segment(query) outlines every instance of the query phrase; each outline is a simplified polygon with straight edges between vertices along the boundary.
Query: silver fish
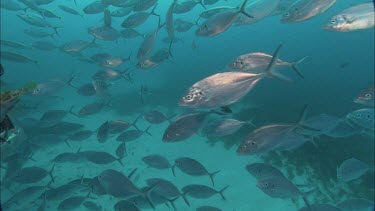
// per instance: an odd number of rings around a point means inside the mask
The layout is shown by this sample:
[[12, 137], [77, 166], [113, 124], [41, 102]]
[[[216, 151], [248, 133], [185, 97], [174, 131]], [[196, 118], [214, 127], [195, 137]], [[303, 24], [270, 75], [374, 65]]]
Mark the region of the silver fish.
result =
[[211, 17], [212, 16], [225, 11], [230, 10], [236, 11], [237, 9], [236, 7], [222, 6], [218, 7], [216, 7], [208, 9], [207, 10], [202, 12], [201, 14], [200, 12], [200, 18], [206, 19]]
[[37, 26], [40, 27], [50, 28], [54, 29], [55, 33], [58, 34], [57, 28], [63, 28], [59, 26], [54, 26], [41, 17], [34, 14], [27, 13], [29, 14], [17, 14], [17, 18], [18, 17], [22, 20], [31, 25]]
[[36, 49], [48, 51], [53, 50], [58, 48], [59, 47], [54, 44], [50, 42], [46, 41], [37, 41], [32, 43], [32, 47], [36, 48]]
[[246, 170], [253, 176], [258, 180], [260, 180], [272, 177], [284, 177], [283, 173], [278, 169], [274, 167], [271, 165], [264, 163], [254, 163], [246, 165]]
[[23, 7], [16, 2], [17, 1], [9, 0], [2, 0], [0, 3], [0, 7], [3, 9], [9, 10], [12, 11], [25, 10], [28, 8]]
[[25, 45], [20, 43], [7, 40], [0, 40], [0, 42], [1, 46], [10, 47], [20, 49], [31, 49], [31, 46]]
[[374, 130], [375, 124], [375, 117], [374, 108], [367, 108], [365, 109], [360, 109], [352, 112], [348, 114], [346, 118], [350, 121], [366, 129]]
[[331, 18], [331, 20], [325, 25], [325, 29], [333, 31], [344, 32], [349, 32], [367, 29], [374, 28], [375, 18], [374, 5], [371, 1], [371, 3], [365, 3], [361, 4], [348, 8]]
[[173, 10], [173, 13], [179, 14], [186, 13], [190, 11], [198, 4], [200, 4], [205, 10], [206, 8], [204, 4], [203, 5], [203, 0], [184, 0], [186, 1], [181, 1], [176, 4]]
[[207, 169], [198, 161], [194, 159], [187, 157], [182, 157], [175, 160], [175, 164], [173, 165], [172, 170], [172, 171], [175, 176], [175, 167], [176, 167], [186, 174], [190, 175], [191, 176], [202, 176], [206, 175], [209, 176], [211, 181], [214, 187], [214, 181], [213, 179], [214, 175], [215, 175], [220, 172], [220, 170], [211, 173], [207, 171]]
[[182, 141], [190, 137], [196, 133], [199, 130], [208, 114], [206, 113], [194, 113], [190, 114], [187, 114], [180, 117], [171, 123], [165, 131], [163, 137], [163, 142], [173, 142]]
[[137, 59], [140, 61], [144, 59], [151, 51], [153, 49], [159, 30], [165, 25], [160, 23], [160, 17], [159, 19], [159, 23], [156, 29], [152, 32], [148, 33], [145, 37], [138, 50], [137, 55]]
[[83, 15], [79, 13], [79, 12], [72, 8], [64, 5], [58, 5], [58, 9], [59, 8], [64, 11], [70, 14], [77, 15], [83, 17]]
[[142, 11], [143, 11], [147, 10], [153, 6], [157, 3], [157, 0], [139, 0], [137, 4], [133, 7], [133, 11], [137, 12]]
[[258, 181], [256, 186], [265, 193], [269, 196], [273, 198], [280, 198], [285, 199], [294, 198], [300, 196], [302, 196], [305, 203], [308, 207], [310, 206], [308, 201], [306, 197], [305, 198], [305, 193], [301, 192], [293, 183], [286, 178], [284, 177], [268, 177], [270, 178], [263, 179]]
[[375, 107], [375, 96], [374, 98], [375, 92], [375, 84], [372, 84], [369, 86], [361, 92], [358, 95], [353, 101], [356, 103], [367, 106]]
[[125, 28], [133, 28], [138, 26], [144, 23], [150, 16], [150, 15], [154, 15], [159, 17], [159, 15], [155, 13], [155, 10], [157, 6], [157, 4], [156, 4], [150, 13], [146, 12], [138, 12], [133, 14], [129, 16], [122, 22], [121, 26]]
[[83, 8], [83, 12], [86, 14], [97, 14], [103, 12], [108, 6], [107, 4], [103, 4], [102, 1], [94, 1]]
[[303, 21], [324, 13], [326, 11], [335, 4], [336, 0], [298, 0], [288, 8], [286, 12], [283, 15], [281, 22], [286, 23]]
[[[260, 73], [266, 69], [272, 59], [273, 56], [265, 53], [259, 52], [253, 52], [255, 53], [250, 53], [241, 55], [239, 56], [228, 65], [227, 66], [228, 70], [233, 71], [240, 71], [254, 73]], [[287, 62], [280, 59], [277, 59], [275, 66], [276, 69], [280, 69], [284, 67], [290, 67], [302, 78], [304, 78], [302, 74], [297, 65], [304, 61], [307, 57], [303, 57], [303, 58], [296, 61], [291, 62]]]
[[245, 9], [246, 3], [247, 5], [248, 0], [245, 0], [242, 4], [240, 8], [236, 10], [228, 10], [218, 13], [214, 15], [209, 18], [199, 26], [195, 33], [198, 36], [214, 36], [223, 32], [228, 29], [241, 13], [249, 17], [249, 18], [253, 18], [252, 16], [246, 13]]
[[202, 130], [205, 135], [212, 137], [220, 137], [230, 135], [235, 133], [239, 130], [245, 125], [249, 125], [254, 126], [254, 125], [251, 121], [245, 122], [247, 121], [241, 121], [234, 119], [219, 119], [212, 121], [208, 122], [206, 126], [204, 126], [203, 130]]
[[43, 31], [39, 29], [31, 28], [27, 29], [26, 30], [25, 28], [24, 33], [31, 37], [36, 38], [52, 37], [56, 34], [54, 33], [50, 33]]
[[132, 11], [132, 7], [126, 7], [122, 8], [118, 8], [115, 10], [111, 11], [111, 16], [114, 17], [122, 17], [126, 16]]
[[234, 23], [236, 25], [245, 25], [255, 23], [263, 19], [272, 14], [279, 4], [281, 0], [258, 0], [251, 2], [245, 9], [246, 13], [251, 14], [252, 18], [247, 17], [246, 15], [240, 14]]
[[164, 157], [160, 155], [149, 155], [144, 157], [143, 156], [142, 160], [147, 166], [158, 169], [167, 169], [172, 167], [172, 166], [168, 160]]
[[191, 87], [188, 90], [180, 101], [178, 105], [195, 108], [216, 108], [226, 106], [235, 103], [243, 97], [263, 78], [267, 76], [275, 77], [283, 80], [290, 81], [285, 77], [275, 72], [274, 69], [281, 46], [279, 46], [274, 54], [270, 63], [264, 72], [257, 74], [241, 72], [230, 72], [218, 73], [208, 77], [196, 83]]
[[88, 29], [88, 33], [92, 35], [96, 38], [107, 41], [112, 41], [117, 40], [121, 37], [121, 33], [114, 28], [109, 26], [99, 26], [97, 27], [91, 27]]
[[25, 63], [32, 62], [34, 63], [39, 67], [38, 61], [35, 60], [27, 57], [23, 55], [7, 51], [1, 51], [1, 59], [12, 61], [20, 63]]
[[374, 167], [371, 167], [365, 163], [359, 160], [354, 158], [350, 158], [342, 162], [340, 166], [337, 169], [337, 178], [342, 181], [347, 182], [357, 179], [369, 171], [374, 171]]
[[130, 29], [124, 29], [120, 31], [120, 32], [125, 39], [129, 39], [134, 38], [139, 36], [143, 37], [143, 35], [137, 31], [133, 29], [129, 28]]

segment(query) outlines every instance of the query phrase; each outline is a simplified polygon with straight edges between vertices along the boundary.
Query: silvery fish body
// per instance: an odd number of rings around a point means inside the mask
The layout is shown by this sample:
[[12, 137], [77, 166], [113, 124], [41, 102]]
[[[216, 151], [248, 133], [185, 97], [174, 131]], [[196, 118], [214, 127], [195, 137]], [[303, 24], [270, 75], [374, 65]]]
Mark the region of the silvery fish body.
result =
[[346, 9], [333, 17], [331, 19], [325, 26], [325, 29], [333, 31], [344, 32], [349, 32], [361, 30], [365, 29], [374, 28], [375, 19], [374, 4], [372, 3], [363, 3]]

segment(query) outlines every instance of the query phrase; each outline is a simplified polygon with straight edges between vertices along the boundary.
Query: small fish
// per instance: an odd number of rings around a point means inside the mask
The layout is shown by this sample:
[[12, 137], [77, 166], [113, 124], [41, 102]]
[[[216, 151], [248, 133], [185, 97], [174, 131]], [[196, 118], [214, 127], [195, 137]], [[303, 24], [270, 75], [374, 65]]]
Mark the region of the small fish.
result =
[[58, 122], [60, 121], [67, 116], [68, 112], [69, 111], [63, 110], [49, 110], [45, 112], [44, 112], [41, 118], [40, 117], [40, 121], [49, 122]]
[[170, 123], [170, 119], [174, 117], [176, 115], [173, 115], [169, 117], [165, 116], [162, 112], [156, 110], [152, 110], [147, 112], [143, 115], [143, 118], [147, 121], [152, 124], [158, 124], [162, 123], [166, 121], [169, 121]]
[[138, 61], [142, 61], [151, 51], [153, 48], [156, 41], [157, 35], [159, 31], [164, 25], [165, 24], [161, 24], [160, 19], [159, 17], [159, 22], [157, 28], [153, 31], [147, 34], [146, 35], [138, 50], [137, 55], [137, 57]]
[[185, 201], [186, 199], [187, 201], [186, 196], [187, 195], [193, 198], [200, 199], [206, 199], [211, 197], [217, 194], [219, 194], [223, 200], [226, 200], [225, 195], [224, 197], [223, 192], [230, 186], [227, 186], [223, 188], [220, 190], [216, 190], [210, 187], [203, 185], [198, 185], [192, 184], [194, 185], [188, 185], [182, 188], [183, 193], [184, 192], [183, 196], [185, 197]]
[[374, 107], [375, 107], [375, 100], [374, 96], [375, 92], [375, 84], [372, 84], [366, 88], [358, 94], [358, 95], [353, 101], [356, 103], [367, 106]]
[[101, 205], [98, 204], [92, 201], [85, 201], [84, 200], [83, 205], [88, 211], [101, 211], [102, 209]]
[[328, 30], [340, 32], [352, 32], [360, 30], [369, 29], [374, 28], [375, 20], [374, 3], [363, 3], [351, 7], [344, 10], [331, 18], [329, 22], [325, 25], [324, 29]]
[[190, 11], [198, 4], [200, 4], [206, 11], [206, 8], [203, 2], [203, 0], [188, 0], [184, 1], [178, 1], [178, 3], [174, 6], [173, 13], [179, 14], [186, 13]]
[[88, 48], [93, 47], [97, 47], [97, 45], [95, 42], [96, 39], [94, 39], [90, 42], [82, 40], [75, 40], [68, 42], [64, 44], [59, 47], [61, 51], [68, 53], [75, 52], [79, 53], [80, 52]]
[[79, 116], [86, 116], [99, 113], [107, 104], [104, 102], [94, 102], [86, 105], [81, 108], [78, 113]]
[[265, 18], [273, 13], [280, 3], [280, 0], [258, 0], [250, 3], [244, 10], [248, 13], [246, 14], [251, 14], [252, 18], [247, 17], [246, 15], [240, 14], [233, 24], [238, 25], [244, 25], [256, 23]]
[[279, 198], [284, 199], [295, 198], [301, 195], [307, 207], [309, 207], [310, 206], [308, 201], [306, 197], [307, 194], [302, 192], [291, 182], [286, 178], [284, 177], [272, 177], [264, 179], [258, 181], [256, 185], [259, 189], [263, 191], [264, 193], [273, 198]]
[[[254, 52], [256, 53], [252, 53], [244, 54], [239, 56], [227, 66], [228, 70], [233, 71], [239, 71], [259, 74], [260, 73], [267, 69], [267, 67], [272, 59], [272, 55], [269, 55], [265, 53], [259, 52]], [[307, 57], [303, 57], [303, 58], [296, 61], [291, 62], [287, 62], [280, 59], [277, 59], [275, 66], [275, 69], [280, 69], [284, 67], [291, 67], [301, 78], [305, 78], [304, 77], [298, 67], [298, 64], [302, 63]]]
[[0, 40], [0, 42], [1, 46], [10, 47], [18, 49], [31, 49], [31, 46], [28, 46], [24, 44], [12, 41], [6, 40]]
[[153, 6], [157, 3], [157, 0], [141, 0], [137, 2], [133, 8], [133, 11], [137, 12], [142, 11], [143, 11], [147, 10]]
[[249, 125], [255, 127], [255, 125], [251, 122], [253, 121], [241, 121], [234, 119], [219, 119], [217, 120], [211, 121], [207, 123], [204, 127], [202, 131], [205, 135], [212, 137], [221, 137], [233, 134], [237, 132], [239, 130], [245, 125]]
[[136, 129], [138, 130], [138, 128], [136, 124], [139, 118], [138, 116], [132, 123], [131, 123], [121, 120], [115, 120], [109, 121], [109, 133], [113, 134], [117, 134], [123, 132], [128, 129], [132, 126]]
[[122, 22], [121, 26], [125, 28], [134, 28], [142, 24], [152, 15], [159, 16], [157, 17], [161, 16], [157, 14], [156, 15], [155, 10], [158, 4], [156, 4], [153, 8], [151, 12], [150, 13], [146, 12], [138, 12], [133, 14], [129, 16]]
[[99, 128], [97, 134], [97, 139], [99, 143], [103, 143], [106, 142], [109, 136], [109, 122], [107, 121], [103, 123]]
[[117, 40], [121, 37], [121, 33], [113, 27], [107, 26], [103, 25], [105, 26], [92, 27], [88, 28], [88, 33], [92, 35], [96, 38], [102, 40], [109, 41], [113, 41]]
[[150, 126], [146, 128], [147, 129], [143, 131], [136, 129], [138, 130], [128, 130], [120, 134], [116, 139], [117, 141], [124, 142], [129, 142], [137, 139], [143, 135], [145, 133], [146, 133], [151, 136], [153, 135], [147, 131], [150, 129], [151, 125]]
[[83, 157], [88, 161], [93, 163], [102, 165], [103, 164], [109, 164], [114, 162], [115, 161], [119, 162], [123, 167], [122, 159], [125, 157], [120, 157], [116, 158], [116, 157], [106, 152], [96, 151], [82, 151], [80, 152], [76, 152], [77, 156]]
[[30, 29], [26, 29], [25, 28], [24, 33], [27, 35], [34, 38], [41, 38], [48, 37], [52, 37], [56, 34], [54, 33], [49, 33], [42, 30], [33, 28], [28, 28]]
[[20, 63], [26, 63], [30, 62], [34, 63], [39, 69], [39, 65], [38, 61], [33, 59], [29, 58], [26, 56], [16, 53], [5, 51], [1, 51], [0, 53], [1, 59], [8, 60], [8, 61], [12, 61]]
[[37, 15], [29, 13], [26, 14], [17, 14], [17, 18], [18, 17], [25, 22], [31, 25], [39, 27], [50, 28], [54, 29], [55, 33], [58, 34], [57, 28], [64, 28], [59, 26], [54, 26], [52, 25], [47, 21], [41, 17]]
[[65, 210], [67, 211], [75, 209], [81, 206], [81, 204], [85, 201], [87, 197], [85, 196], [74, 196], [67, 198], [60, 202], [58, 206], [58, 210], [65, 211]]
[[268, 164], [264, 163], [254, 163], [246, 165], [246, 170], [253, 176], [258, 180], [260, 180], [272, 177], [284, 177], [283, 173], [278, 169]]
[[83, 12], [86, 14], [97, 14], [103, 12], [104, 12], [104, 11], [108, 6], [107, 4], [103, 4], [102, 1], [94, 1], [83, 8]]
[[120, 200], [122, 201], [118, 201], [114, 206], [114, 210], [117, 211], [126, 211], [124, 210], [129, 211], [127, 210], [132, 211], [141, 211], [136, 205], [131, 202], [127, 200]]
[[336, 0], [299, 0], [292, 4], [284, 13], [282, 17], [281, 22], [286, 23], [297, 22], [306, 20], [312, 18], [325, 12], [330, 8], [336, 3]]
[[363, 128], [371, 130], [374, 130], [375, 124], [375, 115], [374, 108], [364, 108], [366, 109], [362, 109], [356, 110], [347, 114], [346, 119], [347, 119], [351, 122]]
[[174, 21], [175, 30], [178, 32], [186, 32], [192, 28], [192, 27], [196, 25], [196, 26], [200, 26], [198, 24], [198, 19], [196, 23], [191, 23], [193, 22], [186, 21], [182, 19], [179, 18], [175, 20]]
[[204, 19], [210, 18], [210, 17], [222, 12], [229, 11], [227, 10], [232, 10], [234, 11], [238, 9], [235, 7], [223, 6], [219, 6], [221, 7], [216, 7], [208, 9], [207, 10], [202, 12], [199, 16]]
[[44, 41], [37, 41], [32, 43], [32, 47], [37, 49], [42, 50], [48, 51], [53, 50], [58, 48], [59, 47], [54, 44], [50, 42]]
[[246, 3], [247, 5], [248, 0], [245, 0], [242, 4], [240, 8], [236, 10], [227, 10], [216, 14], [210, 17], [203, 23], [199, 26], [195, 33], [198, 36], [214, 36], [219, 34], [223, 32], [228, 29], [237, 18], [240, 14], [244, 14], [250, 18], [254, 18], [252, 16], [246, 13], [245, 9]]
[[353, 158], [351, 158], [344, 161], [341, 164], [337, 169], [337, 178], [342, 181], [347, 182], [357, 179], [369, 171], [374, 171], [374, 168], [357, 159]]
[[127, 143], [123, 142], [121, 143], [120, 143], [118, 147], [117, 147], [115, 152], [117, 156], [117, 157], [121, 158], [119, 157], [125, 157], [127, 154], [126, 144]]
[[374, 209], [374, 201], [371, 201], [367, 199], [361, 198], [349, 198], [335, 205], [343, 211], [369, 211]]
[[74, 141], [82, 141], [87, 139], [91, 136], [93, 135], [94, 131], [88, 130], [80, 130], [82, 131], [78, 131], [74, 133], [67, 138], [67, 140]]
[[23, 10], [25, 11], [27, 8], [23, 7], [16, 2], [12, 0], [3, 0], [0, 2], [1, 4], [1, 8], [4, 9], [12, 11], [16, 11]]
[[211, 173], [207, 171], [207, 169], [198, 161], [194, 159], [187, 157], [182, 157], [175, 160], [175, 164], [172, 167], [172, 171], [174, 176], [175, 174], [175, 169], [176, 167], [186, 174], [193, 176], [202, 176], [207, 175], [210, 177], [213, 187], [214, 185], [214, 181], [213, 179], [214, 175], [215, 175], [220, 172], [220, 170]]
[[34, 183], [44, 179], [48, 174], [53, 182], [54, 182], [54, 178], [52, 174], [53, 170], [54, 170], [54, 166], [52, 167], [50, 171], [48, 171], [42, 168], [34, 166], [30, 167], [26, 167], [21, 169], [16, 173], [15, 177], [11, 178], [12, 181], [23, 184]]
[[139, 36], [143, 37], [143, 34], [140, 33], [134, 29], [128, 28], [130, 29], [124, 29], [120, 31], [120, 32], [125, 39], [131, 39]]
[[150, 155], [143, 157], [142, 160], [144, 163], [150, 167], [158, 169], [167, 169], [172, 167], [172, 166], [168, 160], [164, 157], [160, 155]]
[[204, 122], [208, 114], [209, 113], [194, 113], [190, 114], [187, 114], [180, 117], [171, 123], [165, 131], [162, 139], [164, 143], [165, 142], [173, 142], [182, 141], [192, 136], [193, 135], [200, 129]]
[[118, 8], [112, 11], [111, 12], [111, 16], [114, 17], [122, 17], [126, 16], [131, 12], [133, 8], [131, 7], [124, 7], [122, 8]]
[[72, 8], [64, 5], [58, 5], [58, 9], [59, 8], [64, 11], [70, 14], [77, 15], [83, 17], [83, 15], [79, 13], [79, 12]]

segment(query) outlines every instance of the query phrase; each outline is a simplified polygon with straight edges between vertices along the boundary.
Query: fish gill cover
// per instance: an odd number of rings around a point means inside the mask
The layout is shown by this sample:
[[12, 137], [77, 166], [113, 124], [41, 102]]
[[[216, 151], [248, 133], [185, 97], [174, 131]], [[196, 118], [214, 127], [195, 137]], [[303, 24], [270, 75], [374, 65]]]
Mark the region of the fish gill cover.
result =
[[136, 210], [223, 211], [366, 210], [374, 210], [374, 4], [368, 0], [348, 1], [324, 0], [97, 0], [88, 1], [67, 0], [1, 0], [1, 146], [1, 210]]

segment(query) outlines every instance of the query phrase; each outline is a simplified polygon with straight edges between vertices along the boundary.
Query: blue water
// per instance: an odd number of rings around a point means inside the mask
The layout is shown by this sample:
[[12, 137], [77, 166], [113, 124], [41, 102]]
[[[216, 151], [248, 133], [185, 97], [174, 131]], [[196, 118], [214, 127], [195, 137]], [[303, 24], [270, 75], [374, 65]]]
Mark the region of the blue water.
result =
[[[280, 15], [267, 17], [258, 23], [242, 26], [232, 26], [224, 32], [214, 37], [199, 37], [195, 35], [196, 26], [183, 33], [174, 32], [181, 41], [171, 45], [173, 57], [153, 69], [144, 70], [136, 68], [137, 60], [136, 55], [143, 38], [139, 37], [128, 40], [121, 38], [116, 41], [95, 40], [102, 48], [89, 48], [82, 51], [82, 55], [89, 57], [99, 52], [124, 57], [131, 55], [131, 60], [116, 69], [123, 70], [130, 67], [134, 83], [121, 79], [111, 82], [109, 89], [111, 105], [95, 114], [83, 117], [68, 115], [62, 121], [82, 124], [85, 129], [95, 131], [93, 136], [82, 142], [70, 142], [70, 147], [63, 143], [33, 150], [32, 159], [25, 155], [18, 145], [7, 147], [2, 146], [1, 199], [2, 204], [17, 193], [28, 187], [45, 185], [51, 180], [48, 176], [38, 182], [25, 184], [15, 182], [6, 176], [11, 171], [17, 172], [21, 168], [35, 166], [49, 170], [55, 163], [51, 160], [58, 154], [80, 150], [104, 151], [114, 155], [117, 147], [116, 135], [111, 135], [105, 143], [98, 143], [95, 132], [104, 121], [121, 120], [132, 122], [140, 115], [151, 110], [159, 110], [167, 116], [175, 114], [179, 116], [192, 111], [178, 106], [178, 101], [192, 84], [216, 73], [225, 71], [227, 65], [240, 55], [252, 52], [263, 52], [271, 55], [281, 43], [280, 59], [292, 61], [308, 56], [299, 66], [305, 78], [301, 79], [288, 68], [284, 72], [295, 82], [287, 83], [270, 78], [263, 79], [241, 100], [230, 106], [233, 112], [229, 117], [245, 121], [255, 116], [254, 122], [258, 127], [273, 123], [295, 123], [304, 105], [309, 105], [308, 117], [324, 113], [344, 118], [349, 112], [365, 107], [352, 101], [364, 88], [374, 83], [374, 29], [348, 33], [325, 31], [322, 26], [334, 15], [346, 8], [366, 1], [352, 1], [338, 1], [326, 12], [308, 20], [296, 23], [280, 23]], [[222, 200], [219, 194], [207, 199], [189, 199], [190, 207], [180, 198], [175, 201], [177, 210], [193, 210], [204, 205], [210, 205], [225, 211], [272, 210], [286, 211], [299, 209], [305, 205], [302, 198], [288, 199], [272, 198], [256, 187], [257, 180], [244, 169], [248, 163], [264, 162], [279, 168], [294, 184], [305, 184], [315, 191], [307, 196], [311, 204], [320, 203], [334, 204], [349, 198], [364, 198], [374, 201], [374, 173], [370, 171], [354, 181], [343, 183], [336, 179], [336, 168], [345, 160], [354, 156], [370, 166], [374, 166], [374, 136], [357, 133], [351, 136], [341, 138], [321, 137], [317, 140], [318, 148], [308, 142], [298, 149], [285, 152], [274, 152], [249, 156], [238, 156], [235, 151], [242, 140], [255, 129], [246, 126], [235, 134], [221, 138], [208, 138], [199, 132], [186, 140], [174, 143], [163, 143], [162, 138], [169, 123], [165, 122], [150, 127], [151, 136], [144, 134], [136, 140], [127, 143], [127, 156], [123, 159], [124, 167], [117, 162], [101, 165], [83, 161], [75, 163], [56, 163], [53, 173], [56, 178], [49, 188], [55, 188], [82, 177], [93, 178], [106, 169], [114, 169], [128, 175], [132, 170], [137, 169], [131, 180], [139, 188], [146, 186], [146, 180], [150, 178], [161, 178], [172, 181], [179, 189], [189, 184], [203, 184], [212, 187], [208, 176], [193, 177], [176, 170], [176, 178], [170, 170], [151, 169], [142, 161], [142, 157], [153, 154], [161, 154], [173, 164], [175, 159], [182, 157], [191, 157], [202, 163], [209, 172], [220, 171], [215, 177], [215, 190], [230, 186], [224, 193], [227, 200]], [[4, 59], [0, 60], [5, 72], [1, 77], [1, 91], [19, 89], [29, 82], [41, 83], [56, 77], [69, 78], [72, 73], [77, 76], [73, 83], [78, 86], [91, 82], [93, 73], [105, 69], [94, 63], [84, 62], [59, 50], [45, 51], [34, 49], [23, 49], [1, 46], [1, 50], [22, 54], [38, 62], [39, 68], [33, 63], [20, 63]], [[87, 32], [88, 27], [103, 25], [103, 14], [84, 14], [82, 10], [90, 1], [77, 1], [77, 6], [71, 1], [55, 1], [49, 4], [40, 6], [59, 15], [62, 19], [47, 19], [53, 26], [62, 26], [57, 36], [38, 39], [27, 36], [23, 31], [28, 28], [38, 28], [52, 33], [52, 29], [31, 26], [16, 16], [24, 12], [1, 9], [1, 40], [11, 41], [30, 46], [34, 41], [42, 40], [51, 42], [58, 46], [73, 40], [91, 41], [94, 37]], [[26, 131], [27, 140], [42, 132], [30, 130], [25, 118], [39, 119], [46, 111], [55, 109], [68, 110], [73, 106], [73, 111], [77, 112], [83, 106], [101, 99], [97, 96], [84, 97], [77, 94], [76, 89], [66, 85], [49, 96], [24, 95], [16, 106], [9, 114], [17, 129]], [[43, 196], [32, 194], [26, 198], [4, 210], [36, 210], [43, 201]], [[91, 193], [93, 199], [85, 198], [96, 203], [104, 210], [113, 210], [114, 205], [122, 199], [107, 194], [101, 195]], [[69, 196], [87, 196], [88, 189], [75, 191], [57, 200], [47, 200], [45, 210], [57, 210], [60, 203]], [[145, 23], [135, 29], [143, 34], [153, 31], [157, 27], [158, 19], [152, 15]], [[173, 16], [194, 22], [204, 9], [199, 5], [187, 13]], [[164, 28], [159, 31], [152, 53], [169, 45], [160, 40], [168, 36]], [[162, 23], [171, 1], [159, 0], [156, 13], [161, 14]], [[81, 13], [83, 17], [69, 14], [57, 8], [61, 4], [74, 8]], [[12, 154], [22, 157], [14, 169], [9, 168], [9, 161], [5, 159]], [[241, 1], [221, 1], [207, 8], [226, 5], [237, 6]], [[140, 100], [140, 85], [146, 85], [151, 93], [144, 96], [144, 104]], [[123, 19], [112, 17], [112, 26], [120, 31]], [[151, 124], [141, 117], [136, 124], [142, 131]], [[156, 210], [173, 210], [172, 206], [157, 205]], [[82, 203], [74, 210], [87, 210]], [[64, 140], [70, 134], [60, 134]], [[194, 40], [197, 49], [191, 48]], [[36, 13], [30, 9], [26, 13]], [[116, 9], [110, 5], [109, 10]]]

